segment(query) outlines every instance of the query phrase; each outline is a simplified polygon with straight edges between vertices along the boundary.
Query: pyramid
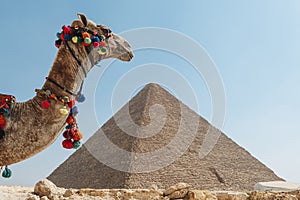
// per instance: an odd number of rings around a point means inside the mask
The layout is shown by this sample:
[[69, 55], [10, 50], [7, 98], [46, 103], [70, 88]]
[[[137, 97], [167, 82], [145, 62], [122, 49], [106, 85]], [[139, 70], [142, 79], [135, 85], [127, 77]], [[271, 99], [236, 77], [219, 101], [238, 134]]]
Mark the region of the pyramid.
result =
[[[70, 188], [148, 188], [156, 185], [160, 188], [165, 188], [180, 182], [191, 184], [193, 189], [214, 190], [232, 190], [239, 191], [252, 190], [254, 185], [259, 182], [282, 180], [271, 170], [219, 130], [215, 128], [207, 121], [177, 99], [158, 84], [151, 83], [146, 86], [98, 130], [87, 142], [56, 169], [48, 178], [58, 186]], [[199, 157], [199, 151], [208, 133], [220, 135], [211, 151], [204, 157]]]

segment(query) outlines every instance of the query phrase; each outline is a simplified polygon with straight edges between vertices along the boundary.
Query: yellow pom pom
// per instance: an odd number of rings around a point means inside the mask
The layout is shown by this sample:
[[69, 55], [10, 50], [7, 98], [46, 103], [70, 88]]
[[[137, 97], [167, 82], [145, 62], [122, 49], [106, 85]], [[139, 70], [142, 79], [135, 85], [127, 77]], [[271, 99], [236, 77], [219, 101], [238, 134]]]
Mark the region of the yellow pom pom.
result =
[[59, 110], [60, 114], [65, 115], [69, 113], [69, 112], [66, 108], [65, 106], [64, 108], [62, 108]]
[[79, 37], [76, 36], [72, 37], [72, 41], [73, 43], [77, 43], [78, 42], [78, 38]]

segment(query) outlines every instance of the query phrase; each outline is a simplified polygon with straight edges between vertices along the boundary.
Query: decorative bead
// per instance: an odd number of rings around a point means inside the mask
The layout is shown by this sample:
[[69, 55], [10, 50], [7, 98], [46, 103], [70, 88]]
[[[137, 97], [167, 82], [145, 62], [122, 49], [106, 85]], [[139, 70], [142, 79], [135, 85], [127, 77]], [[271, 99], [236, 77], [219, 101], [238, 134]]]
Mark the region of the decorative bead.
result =
[[88, 32], [84, 32], [82, 35], [83, 38], [90, 38], [90, 34]]
[[79, 37], [75, 36], [73, 37], [72, 38], [72, 42], [74, 43], [78, 43], [78, 38]]
[[69, 112], [66, 107], [62, 107], [64, 108], [59, 109], [60, 114], [65, 115], [69, 113]]
[[58, 32], [56, 35], [59, 40], [61, 33]]
[[50, 103], [48, 100], [44, 100], [42, 103], [42, 107], [46, 109], [50, 107], [51, 104]]
[[73, 141], [73, 147], [74, 149], [78, 149], [81, 145], [81, 142], [79, 141]]
[[6, 178], [10, 178], [12, 174], [12, 171], [6, 166], [2, 173], [2, 177]]
[[73, 144], [72, 140], [69, 140], [67, 139], [62, 142], [62, 146], [67, 149], [72, 149], [73, 148]]
[[96, 31], [94, 31], [93, 34], [95, 36], [99, 33]]
[[75, 30], [78, 30], [79, 28], [78, 24], [77, 26], [76, 24], [74, 27]]

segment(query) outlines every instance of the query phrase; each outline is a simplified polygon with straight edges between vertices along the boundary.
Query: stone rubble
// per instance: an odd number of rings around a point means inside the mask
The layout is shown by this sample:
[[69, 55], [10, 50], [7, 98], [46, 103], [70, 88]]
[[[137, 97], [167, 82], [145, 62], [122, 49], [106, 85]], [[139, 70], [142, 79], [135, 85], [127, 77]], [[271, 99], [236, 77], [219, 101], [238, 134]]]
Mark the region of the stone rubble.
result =
[[247, 192], [219, 191], [191, 190], [191, 186], [185, 183], [179, 183], [164, 190], [158, 189], [157, 187], [153, 187], [150, 189], [88, 189], [90, 188], [82, 189], [70, 189], [60, 188], [45, 178], [37, 183], [34, 188], [15, 186], [0, 186], [0, 200], [270, 200], [300, 200], [300, 190], [280, 192], [278, 191], [251, 191]]

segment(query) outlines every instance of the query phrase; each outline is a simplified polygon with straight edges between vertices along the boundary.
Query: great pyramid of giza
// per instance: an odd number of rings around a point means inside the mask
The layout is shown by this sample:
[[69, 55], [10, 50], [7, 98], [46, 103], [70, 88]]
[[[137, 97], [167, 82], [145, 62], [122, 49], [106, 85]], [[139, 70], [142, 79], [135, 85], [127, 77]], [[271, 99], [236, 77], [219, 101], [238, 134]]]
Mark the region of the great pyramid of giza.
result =
[[[58, 186], [76, 188], [148, 188], [156, 185], [160, 188], [165, 188], [180, 182], [188, 183], [195, 189], [218, 190], [232, 190], [239, 191], [252, 190], [254, 185], [258, 182], [281, 180], [275, 173], [216, 128], [156, 83], [151, 83], [146, 86], [96, 132], [89, 140], [54, 171], [48, 178]], [[214, 147], [206, 157], [200, 159], [199, 150], [209, 129], [220, 136]]]

